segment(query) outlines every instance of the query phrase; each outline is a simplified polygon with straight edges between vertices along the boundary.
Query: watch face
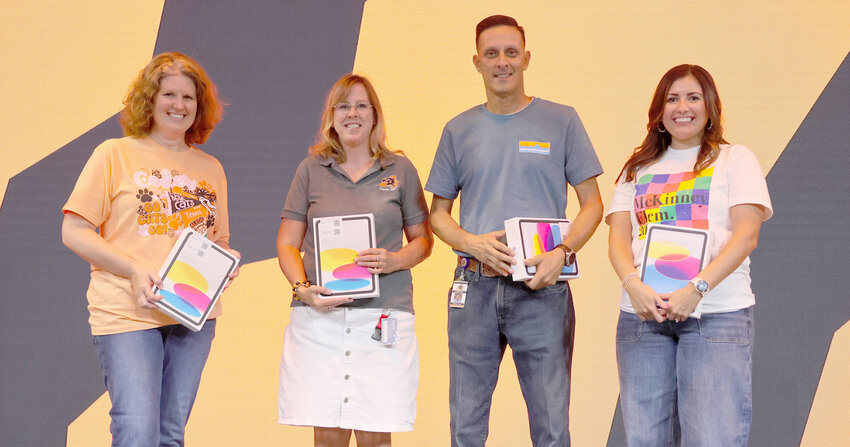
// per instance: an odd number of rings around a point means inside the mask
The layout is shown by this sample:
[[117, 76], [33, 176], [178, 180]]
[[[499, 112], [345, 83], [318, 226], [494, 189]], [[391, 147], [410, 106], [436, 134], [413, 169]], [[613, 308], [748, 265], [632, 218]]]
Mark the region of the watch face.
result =
[[569, 267], [570, 266], [574, 264], [576, 260], [576, 255], [575, 253], [571, 251], [567, 251], [566, 253], [565, 251], [565, 266]]
[[700, 292], [703, 293], [707, 291], [709, 287], [708, 288], [708, 284], [705, 280], [701, 280], [703, 281], [699, 281], [696, 285], [696, 289]]

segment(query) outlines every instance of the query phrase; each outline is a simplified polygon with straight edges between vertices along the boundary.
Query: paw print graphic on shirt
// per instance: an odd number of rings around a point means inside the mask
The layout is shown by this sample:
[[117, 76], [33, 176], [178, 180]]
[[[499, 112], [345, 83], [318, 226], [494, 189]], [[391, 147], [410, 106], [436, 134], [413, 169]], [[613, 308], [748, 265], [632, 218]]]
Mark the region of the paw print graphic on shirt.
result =
[[140, 192], [135, 196], [139, 199], [144, 203], [145, 202], [150, 202], [152, 201], [152, 197], [154, 193], [146, 188], [142, 189], [141, 189], [137, 192]]

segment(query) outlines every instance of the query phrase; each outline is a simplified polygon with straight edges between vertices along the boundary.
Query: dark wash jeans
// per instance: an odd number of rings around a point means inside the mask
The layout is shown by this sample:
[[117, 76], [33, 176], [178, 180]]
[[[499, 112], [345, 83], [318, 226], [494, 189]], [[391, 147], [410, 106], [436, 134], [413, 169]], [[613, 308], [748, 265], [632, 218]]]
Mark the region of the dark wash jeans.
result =
[[488, 434], [491, 399], [498, 379], [499, 366], [507, 345], [511, 346], [521, 388], [527, 406], [532, 442], [535, 447], [569, 447], [568, 411], [570, 390], [570, 372], [575, 324], [573, 303], [568, 285], [565, 281], [537, 291], [528, 290], [524, 282], [514, 282], [511, 278], [487, 277], [457, 268], [455, 278], [462, 274], [469, 283], [465, 308], [449, 308], [448, 322], [450, 379], [451, 445], [455, 447], [484, 446]]

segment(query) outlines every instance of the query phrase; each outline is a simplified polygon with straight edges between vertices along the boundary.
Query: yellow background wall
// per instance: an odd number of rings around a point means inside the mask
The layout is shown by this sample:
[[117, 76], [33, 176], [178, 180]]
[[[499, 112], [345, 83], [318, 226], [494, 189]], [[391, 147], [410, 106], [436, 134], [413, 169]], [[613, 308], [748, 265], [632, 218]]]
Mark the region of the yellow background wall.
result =
[[[715, 77], [724, 105], [728, 140], [753, 148], [767, 173], [850, 48], [850, 2], [834, 1], [680, 1], [470, 2], [368, 0], [365, 5], [354, 69], [373, 79], [385, 108], [391, 146], [404, 150], [418, 168], [424, 185], [443, 124], [456, 114], [484, 101], [482, 81], [472, 65], [475, 23], [494, 12], [514, 16], [525, 28], [532, 61], [526, 75], [527, 93], [576, 107], [607, 171], [598, 179], [606, 205], [611, 196], [614, 178], [628, 153], [643, 137], [649, 98], [662, 73], [674, 65], [688, 61], [706, 67]], [[118, 111], [128, 83], [152, 55], [163, 1], [148, 1], [129, 4], [104, 1], [69, 2], [4, 0], [0, 22], [0, 200], [5, 190], [6, 180]], [[188, 445], [309, 445], [311, 430], [276, 425], [277, 368], [287, 316], [286, 282], [273, 259], [244, 265], [241, 277], [224, 297], [225, 309], [189, 426]], [[578, 319], [572, 381], [571, 428], [574, 446], [604, 446], [607, 439], [618, 395], [614, 343], [619, 285], [606, 257], [605, 224], [580, 254], [583, 276], [572, 283]], [[396, 446], [448, 445], [448, 377], [445, 298], [455, 257], [440, 241], [431, 257], [414, 270], [421, 373], [416, 431], [394, 435]], [[845, 325], [835, 336], [802, 443], [804, 447], [849, 445], [850, 326]], [[492, 410], [490, 446], [529, 445], [525, 410], [510, 356], [506, 355]], [[108, 445], [108, 396], [104, 395], [68, 427], [68, 446]], [[260, 316], [251, 311], [259, 306], [275, 310]]]

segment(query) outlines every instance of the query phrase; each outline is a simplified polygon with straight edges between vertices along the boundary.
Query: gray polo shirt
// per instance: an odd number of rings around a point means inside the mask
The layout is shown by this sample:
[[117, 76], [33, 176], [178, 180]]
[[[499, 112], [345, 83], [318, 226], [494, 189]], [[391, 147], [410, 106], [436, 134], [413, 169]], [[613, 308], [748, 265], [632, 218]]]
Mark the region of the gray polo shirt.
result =
[[[376, 247], [398, 252], [403, 246], [403, 227], [422, 223], [429, 217], [423, 191], [416, 169], [407, 158], [390, 152], [380, 163], [374, 164], [360, 180], [354, 184], [335, 161], [327, 158], [309, 157], [300, 163], [288, 193], [281, 217], [307, 223], [307, 230], [301, 248], [304, 253], [303, 262], [308, 279], [312, 284], [316, 282], [314, 240], [312, 223], [314, 218], [321, 217], [371, 213], [375, 216], [376, 232]], [[391, 273], [379, 275], [381, 297], [360, 299], [342, 306], [351, 307], [382, 308], [386, 307], [413, 313], [412, 292], [412, 278], [410, 270], [402, 270]], [[292, 306], [306, 306], [302, 302], [293, 300]]]
[[575, 110], [571, 107], [533, 97], [529, 105], [516, 113], [505, 115], [494, 114], [481, 105], [468, 110], [449, 121], [444, 128], [425, 189], [433, 194], [452, 200], [460, 194], [459, 225], [472, 234], [481, 234], [504, 229], [504, 220], [518, 217], [564, 218], [567, 204], [567, 184], [576, 185], [603, 172], [599, 161], [586, 131]]

